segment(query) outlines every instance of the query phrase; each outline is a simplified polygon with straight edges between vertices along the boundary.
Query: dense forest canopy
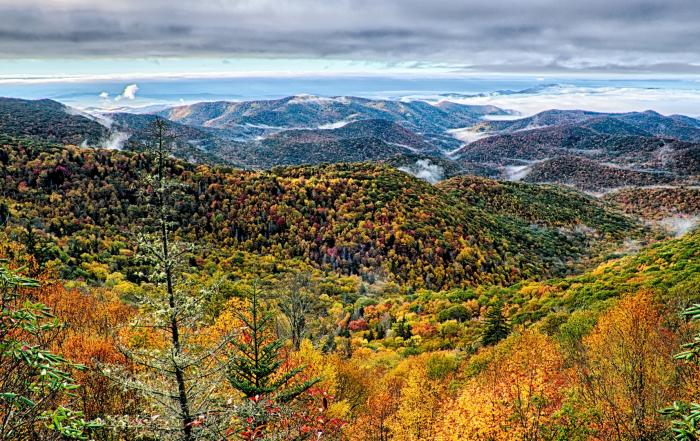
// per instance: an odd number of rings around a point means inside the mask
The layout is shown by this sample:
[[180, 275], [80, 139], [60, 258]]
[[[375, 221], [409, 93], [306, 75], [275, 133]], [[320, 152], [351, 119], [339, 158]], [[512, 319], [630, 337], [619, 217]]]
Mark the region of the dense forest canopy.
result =
[[[179, 236], [199, 244], [272, 255], [281, 258], [296, 258], [343, 274], [385, 279], [420, 287], [439, 288], [484, 283], [507, 284], [526, 278], [565, 273], [606, 242], [642, 235], [639, 222], [618, 212], [615, 208], [574, 192], [564, 192], [553, 187], [522, 186], [512, 195], [476, 190], [479, 200], [469, 195], [461, 177], [436, 187], [386, 166], [367, 164], [335, 165], [276, 169], [269, 172], [248, 172], [199, 166], [168, 159], [167, 168], [180, 185], [173, 217]], [[100, 255], [100, 261], [131, 276], [135, 270], [122, 255], [130, 232], [151, 220], [141, 206], [142, 174], [153, 163], [145, 153], [125, 153], [51, 145], [5, 138], [3, 163], [5, 204], [17, 215], [7, 218], [10, 225], [28, 224], [54, 245], [45, 259], [56, 259], [67, 264], [66, 270], [80, 266], [85, 252]], [[483, 179], [486, 188], [503, 184]]]

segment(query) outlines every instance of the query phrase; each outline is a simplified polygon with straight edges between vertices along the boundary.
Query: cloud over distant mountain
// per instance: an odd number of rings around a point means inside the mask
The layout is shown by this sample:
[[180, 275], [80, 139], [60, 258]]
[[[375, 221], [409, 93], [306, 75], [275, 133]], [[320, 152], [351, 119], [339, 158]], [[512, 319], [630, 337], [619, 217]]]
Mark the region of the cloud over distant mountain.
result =
[[134, 84], [130, 84], [125, 87], [123, 93], [117, 97], [117, 99], [121, 99], [122, 98], [131, 100], [135, 100], [136, 94], [139, 88], [138, 85]]
[[568, 0], [338, 0], [269, 0], [239, 1], [227, 0], [190, 2], [118, 0], [99, 2], [83, 0], [0, 0], [0, 57], [109, 56], [139, 57], [162, 56], [234, 56], [238, 55], [320, 57], [392, 61], [422, 60], [448, 63], [456, 69], [490, 71], [597, 71], [689, 73], [700, 73], [700, 50], [696, 42], [700, 40], [700, 3], [696, 0], [588, 0], [584, 2]]

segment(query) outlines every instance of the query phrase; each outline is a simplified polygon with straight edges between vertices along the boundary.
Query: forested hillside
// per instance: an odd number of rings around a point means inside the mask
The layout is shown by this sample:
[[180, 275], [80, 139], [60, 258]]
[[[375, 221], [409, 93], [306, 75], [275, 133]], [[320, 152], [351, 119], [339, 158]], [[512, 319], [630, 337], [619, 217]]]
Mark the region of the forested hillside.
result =
[[603, 203], [597, 199], [574, 190], [555, 186], [499, 181], [472, 176], [463, 176], [441, 182], [438, 187], [470, 205], [495, 213], [518, 217], [526, 222], [544, 225], [549, 227], [576, 228], [587, 228], [605, 234], [617, 236], [632, 225], [632, 219], [621, 214], [614, 205]]
[[[379, 165], [361, 164], [278, 169], [262, 173], [216, 169], [169, 160], [168, 168], [181, 184], [175, 219], [180, 236], [201, 244], [228, 247], [285, 258], [297, 258], [343, 273], [397, 281], [417, 286], [440, 287], [488, 282], [502, 284], [545, 274], [561, 274], [573, 269], [578, 258], [588, 256], [600, 241], [620, 241], [641, 232], [637, 223], [590, 199], [580, 196], [576, 204], [570, 204], [541, 213], [541, 223], [534, 211], [524, 216], [521, 209], [528, 202], [494, 211], [470, 199], [443, 190], [391, 168]], [[86, 252], [101, 255], [100, 260], [130, 274], [136, 269], [121, 268], [130, 262], [121, 255], [129, 234], [149, 219], [140, 207], [144, 187], [148, 186], [140, 177], [151, 162], [148, 155], [57, 146], [7, 139], [3, 140], [4, 203], [14, 214], [10, 222], [37, 230], [54, 244], [43, 260], [57, 259], [66, 264], [66, 272], [81, 267]], [[562, 216], [562, 222], [550, 222], [550, 216]], [[597, 210], [601, 216], [589, 216], [586, 210]]]
[[700, 216], [700, 187], [659, 187], [657, 188], [628, 188], [607, 194], [604, 198], [623, 207], [626, 212], [652, 219], [660, 219], [671, 216]]
[[79, 145], [85, 141], [96, 142], [106, 136], [108, 131], [105, 127], [95, 120], [68, 107], [55, 101], [46, 99], [35, 101], [0, 97], [0, 133], [13, 136], [26, 136], [48, 141], [74, 144]]

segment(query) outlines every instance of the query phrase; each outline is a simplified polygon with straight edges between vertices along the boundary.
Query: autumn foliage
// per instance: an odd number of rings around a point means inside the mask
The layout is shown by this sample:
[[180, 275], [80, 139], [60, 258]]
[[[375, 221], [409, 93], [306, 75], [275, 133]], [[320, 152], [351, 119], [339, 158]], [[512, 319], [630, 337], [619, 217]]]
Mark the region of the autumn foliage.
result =
[[[37, 285], [13, 300], [12, 311], [38, 310], [52, 323], [31, 336], [31, 343], [65, 361], [70, 393], [51, 395], [51, 408], [66, 406], [59, 414], [36, 414], [31, 426], [38, 434], [53, 433], [63, 420], [82, 420], [86, 438], [98, 441], [155, 440], [191, 440], [506, 441], [578, 440], [661, 441], [673, 438], [671, 419], [658, 411], [677, 403], [698, 403], [700, 369], [674, 357], [699, 329], [678, 313], [700, 299], [700, 232], [653, 244], [635, 253], [596, 255], [595, 262], [577, 260], [594, 243], [601, 248], [642, 229], [637, 223], [587, 196], [564, 190], [462, 177], [434, 187], [383, 165], [353, 164], [290, 168], [263, 172], [239, 171], [190, 164], [162, 157], [163, 172], [174, 182], [172, 195], [155, 216], [143, 207], [158, 191], [140, 175], [155, 164], [149, 154], [89, 150], [3, 138], [0, 214], [0, 263], [39, 280]], [[166, 237], [177, 258], [165, 266], [162, 254], [140, 252], [149, 245], [133, 239], [149, 225], [167, 229]], [[9, 359], [26, 353], [13, 331], [0, 335]], [[188, 397], [187, 418], [166, 419], [178, 414], [184, 396]], [[253, 313], [258, 301], [265, 312]]]

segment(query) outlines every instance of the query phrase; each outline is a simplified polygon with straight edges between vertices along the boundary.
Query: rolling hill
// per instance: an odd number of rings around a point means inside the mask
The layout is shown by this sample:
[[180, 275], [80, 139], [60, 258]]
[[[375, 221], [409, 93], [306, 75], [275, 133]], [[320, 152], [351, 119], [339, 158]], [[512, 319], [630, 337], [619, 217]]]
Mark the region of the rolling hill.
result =
[[606, 194], [603, 198], [622, 207], [625, 212], [647, 219], [660, 220], [673, 217], [689, 219], [700, 216], [700, 188], [696, 187], [650, 187], [648, 188], [625, 188]]
[[[476, 163], [499, 169], [502, 177], [515, 180], [524, 179], [531, 182], [548, 182], [570, 185], [589, 191], [604, 191], [611, 188], [628, 185], [694, 184], [700, 172], [700, 143], [688, 141], [695, 139], [695, 128], [690, 124], [691, 118], [666, 117], [650, 112], [606, 115], [576, 111], [549, 111], [531, 117], [513, 121], [496, 121], [491, 125], [499, 132], [487, 132], [488, 136], [476, 140], [451, 153], [451, 158], [463, 163]], [[477, 129], [493, 122], [483, 122]], [[665, 131], [660, 127], [667, 124]]]
[[261, 140], [218, 149], [219, 156], [232, 161], [236, 160], [250, 166], [264, 168], [272, 166], [348, 162], [376, 161], [385, 160], [398, 155], [411, 153], [435, 156], [440, 156], [439, 151], [420, 136], [397, 124], [386, 120], [358, 120], [334, 129], [300, 129], [286, 130], [274, 133]]
[[473, 176], [461, 176], [440, 182], [438, 187], [471, 206], [475, 206], [493, 213], [517, 217], [528, 223], [572, 230], [587, 229], [600, 235], [610, 234], [614, 237], [619, 237], [620, 233], [631, 227], [631, 220], [612, 204], [603, 202], [596, 198], [571, 189], [550, 185], [541, 185], [528, 183], [500, 181]]
[[528, 182], [547, 183], [554, 183], [566, 185], [593, 192], [599, 192], [627, 186], [679, 185], [684, 183], [671, 173], [660, 171], [646, 171], [605, 164], [586, 158], [575, 156], [561, 156], [536, 163], [527, 167], [527, 172], [522, 179]]
[[[613, 213], [587, 228], [560, 228], [565, 224], [576, 227], [571, 214], [564, 215], [568, 222], [538, 221], [519, 212], [521, 208], [492, 210], [387, 166], [366, 163], [281, 168], [268, 172], [250, 172], [213, 169], [173, 160], [168, 165], [171, 174], [180, 182], [182, 194], [172, 218], [181, 228], [177, 235], [203, 245], [216, 243], [217, 247], [304, 260], [339, 273], [391, 279], [417, 286], [441, 287], [489, 282], [503, 284], [526, 278], [565, 273], [573, 269], [578, 259], [589, 254], [596, 239], [617, 240], [640, 233], [638, 224]], [[143, 177], [150, 160], [143, 154], [47, 145], [5, 138], [2, 143], [6, 156], [1, 163], [5, 198], [15, 223], [30, 221], [53, 243], [51, 258], [58, 260], [67, 272], [79, 269], [86, 249], [96, 252], [113, 268], [136, 277], [138, 270], [121, 252], [129, 232], [150, 221], [139, 203]], [[583, 197], [567, 210], [600, 210], [598, 202]]]
[[653, 111], [621, 113], [603, 113], [578, 110], [548, 110], [532, 116], [515, 120], [485, 121], [476, 126], [482, 132], [513, 133], [517, 131], [572, 124], [590, 128], [599, 133], [652, 136], [667, 137], [692, 142], [700, 142], [700, 122], [692, 118], [677, 115], [665, 116]]

